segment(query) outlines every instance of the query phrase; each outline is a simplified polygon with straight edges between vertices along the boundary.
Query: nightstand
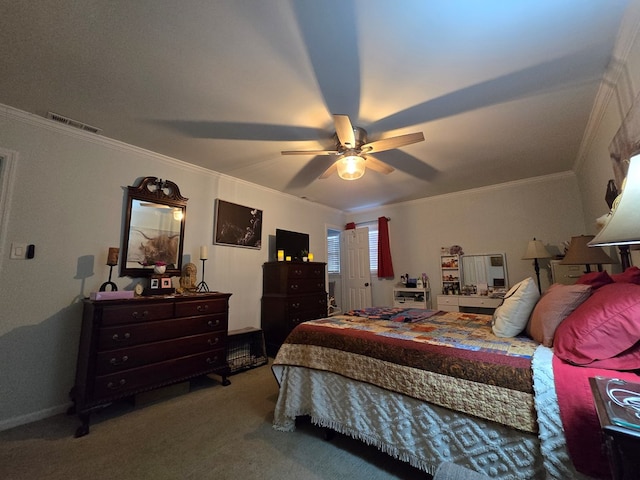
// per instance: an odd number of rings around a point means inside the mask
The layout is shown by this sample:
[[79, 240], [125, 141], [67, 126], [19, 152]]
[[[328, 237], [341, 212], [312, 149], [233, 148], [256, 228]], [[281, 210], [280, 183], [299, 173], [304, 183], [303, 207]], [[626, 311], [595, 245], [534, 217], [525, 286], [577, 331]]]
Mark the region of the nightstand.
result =
[[640, 471], [640, 459], [638, 453], [640, 449], [640, 428], [625, 427], [613, 421], [606, 406], [606, 402], [612, 402], [607, 397], [605, 381], [613, 379], [589, 378], [589, 380], [596, 409], [603, 435], [607, 454], [612, 474], [613, 480], [626, 480], [637, 479]]

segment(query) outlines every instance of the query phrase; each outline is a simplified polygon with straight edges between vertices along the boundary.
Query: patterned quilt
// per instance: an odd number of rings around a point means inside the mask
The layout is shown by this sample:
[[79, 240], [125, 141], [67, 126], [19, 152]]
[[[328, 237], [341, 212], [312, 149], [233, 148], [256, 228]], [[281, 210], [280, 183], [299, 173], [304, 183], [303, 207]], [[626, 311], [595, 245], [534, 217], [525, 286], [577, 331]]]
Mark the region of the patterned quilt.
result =
[[277, 354], [274, 365], [300, 366], [334, 373], [441, 406], [500, 423], [526, 432], [537, 432], [537, 426], [533, 394], [531, 360], [538, 343], [525, 337], [506, 339], [497, 337], [491, 332], [489, 315], [469, 314], [454, 312], [429, 312], [424, 314], [424, 318], [416, 319], [417, 312], [398, 308], [385, 312], [372, 310], [370, 316], [364, 311], [357, 312], [359, 316], [342, 315], [305, 322], [293, 330]]

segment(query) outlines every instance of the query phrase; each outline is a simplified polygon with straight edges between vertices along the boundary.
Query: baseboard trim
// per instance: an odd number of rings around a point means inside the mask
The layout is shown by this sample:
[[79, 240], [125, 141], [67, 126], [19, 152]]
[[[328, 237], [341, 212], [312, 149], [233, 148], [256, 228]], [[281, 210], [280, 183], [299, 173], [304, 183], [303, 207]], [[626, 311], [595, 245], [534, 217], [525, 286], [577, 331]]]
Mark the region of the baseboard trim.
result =
[[71, 405], [71, 402], [66, 404], [53, 407], [24, 415], [3, 420], [0, 420], [0, 431], [6, 430], [33, 422], [45, 419], [58, 414], [65, 413]]

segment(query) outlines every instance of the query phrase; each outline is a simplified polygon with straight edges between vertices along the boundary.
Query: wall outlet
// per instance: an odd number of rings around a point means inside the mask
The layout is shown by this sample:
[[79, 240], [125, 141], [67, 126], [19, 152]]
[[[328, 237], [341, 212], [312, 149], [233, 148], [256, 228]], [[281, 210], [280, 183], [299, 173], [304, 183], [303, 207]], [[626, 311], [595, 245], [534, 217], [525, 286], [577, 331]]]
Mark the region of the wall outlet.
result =
[[27, 249], [27, 244], [25, 243], [11, 243], [10, 259], [26, 259]]

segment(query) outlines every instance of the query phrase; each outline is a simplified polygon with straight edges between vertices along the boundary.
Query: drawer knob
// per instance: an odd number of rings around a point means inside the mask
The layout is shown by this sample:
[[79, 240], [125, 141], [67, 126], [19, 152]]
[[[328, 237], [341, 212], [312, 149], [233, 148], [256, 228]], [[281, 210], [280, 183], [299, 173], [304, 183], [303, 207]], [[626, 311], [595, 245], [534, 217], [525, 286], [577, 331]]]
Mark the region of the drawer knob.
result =
[[217, 363], [218, 357], [219, 356], [212, 357], [214, 358], [207, 357], [206, 362], [206, 363], [211, 365]]
[[209, 338], [207, 342], [210, 346], [211, 346], [215, 345], [219, 343], [219, 337], [215, 337], [215, 339], [213, 339]]
[[118, 361], [115, 357], [110, 360], [111, 365], [119, 365], [123, 364], [128, 361], [129, 357], [125, 355], [125, 356], [122, 357], [120, 361]]
[[207, 323], [210, 327], [214, 327], [219, 326], [220, 322], [221, 321], [217, 319], [215, 322], [211, 320], [210, 319]]
[[122, 337], [122, 338], [118, 335], [120, 334], [114, 334], [112, 338], [115, 341], [121, 341], [128, 340], [130, 337], [130, 333], [126, 332]]
[[132, 313], [132, 317], [135, 319], [142, 319], [146, 318], [149, 314], [149, 312], [148, 311], [144, 311], [141, 313], [137, 311], [135, 311]]
[[107, 385], [108, 388], [112, 390], [116, 390], [121, 388], [126, 384], [126, 380], [124, 379], [120, 379], [119, 382], [115, 383], [113, 382], [109, 382]]
[[299, 285], [297, 284], [292, 284], [291, 287], [292, 290], [297, 290], [299, 287]]
[[198, 312], [206, 312], [208, 309], [208, 305], [204, 304], [206, 305], [198, 305], [196, 308]]
[[296, 309], [300, 308], [300, 303], [293, 303], [292, 302], [291, 307]]

